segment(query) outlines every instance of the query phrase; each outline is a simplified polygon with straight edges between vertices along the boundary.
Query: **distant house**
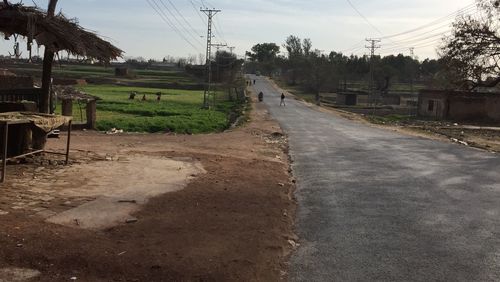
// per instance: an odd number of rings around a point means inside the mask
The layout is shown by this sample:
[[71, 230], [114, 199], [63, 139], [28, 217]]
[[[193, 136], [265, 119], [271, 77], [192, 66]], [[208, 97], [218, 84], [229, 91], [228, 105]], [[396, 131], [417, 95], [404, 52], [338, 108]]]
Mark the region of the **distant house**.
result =
[[418, 114], [422, 117], [428, 117], [438, 119], [443, 119], [467, 121], [491, 121], [500, 122], [500, 93], [469, 92], [465, 91], [430, 90], [421, 90], [419, 94], [418, 107]]
[[130, 75], [130, 71], [128, 67], [116, 67], [115, 70], [115, 76], [121, 77], [125, 77]]
[[341, 92], [337, 93], [336, 98], [336, 104], [339, 105], [353, 106], [358, 105], [368, 105], [369, 103], [369, 96], [367, 92], [359, 91], [343, 91], [345, 92]]

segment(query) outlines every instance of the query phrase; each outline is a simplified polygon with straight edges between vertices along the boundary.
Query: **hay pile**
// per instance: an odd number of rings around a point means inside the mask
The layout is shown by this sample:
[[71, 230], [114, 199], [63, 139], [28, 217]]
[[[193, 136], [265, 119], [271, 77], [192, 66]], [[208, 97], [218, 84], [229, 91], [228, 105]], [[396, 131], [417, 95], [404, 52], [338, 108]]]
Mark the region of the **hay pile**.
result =
[[90, 95], [75, 88], [70, 86], [57, 86], [53, 85], [52, 89], [54, 96], [55, 97], [59, 100], [65, 100], [67, 99], [77, 101], [85, 101], [100, 100], [100, 98], [95, 96]]

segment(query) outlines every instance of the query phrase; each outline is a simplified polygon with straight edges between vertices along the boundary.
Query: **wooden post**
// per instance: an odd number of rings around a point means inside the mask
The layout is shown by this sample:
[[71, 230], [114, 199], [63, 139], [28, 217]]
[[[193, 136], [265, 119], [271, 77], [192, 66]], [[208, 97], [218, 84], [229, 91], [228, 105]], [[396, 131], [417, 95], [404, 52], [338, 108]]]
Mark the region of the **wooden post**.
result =
[[65, 116], [72, 116], [73, 104], [73, 100], [71, 99], [63, 99], [62, 102], [62, 115]]
[[[42, 91], [40, 101], [39, 109], [41, 113], [50, 113], [51, 82], [52, 74], [52, 66], [54, 58], [54, 51], [49, 49], [53, 46], [45, 46], [44, 56], [43, 63], [42, 86]], [[47, 13], [47, 17], [52, 17], [54, 16], [57, 0], [50, 0], [49, 3]]]
[[96, 127], [96, 101], [94, 100], [89, 100], [86, 107], [87, 129], [95, 129]]

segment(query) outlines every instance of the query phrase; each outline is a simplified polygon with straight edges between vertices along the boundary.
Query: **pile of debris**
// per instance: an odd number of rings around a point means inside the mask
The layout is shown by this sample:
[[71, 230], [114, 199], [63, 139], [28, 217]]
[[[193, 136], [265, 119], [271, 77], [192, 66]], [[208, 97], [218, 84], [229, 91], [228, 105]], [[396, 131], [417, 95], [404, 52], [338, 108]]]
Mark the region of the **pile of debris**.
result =
[[52, 89], [54, 97], [59, 100], [64, 100], [69, 99], [67, 100], [82, 101], [87, 101], [100, 100], [100, 98], [96, 96], [90, 95], [73, 87], [69, 86], [53, 86]]

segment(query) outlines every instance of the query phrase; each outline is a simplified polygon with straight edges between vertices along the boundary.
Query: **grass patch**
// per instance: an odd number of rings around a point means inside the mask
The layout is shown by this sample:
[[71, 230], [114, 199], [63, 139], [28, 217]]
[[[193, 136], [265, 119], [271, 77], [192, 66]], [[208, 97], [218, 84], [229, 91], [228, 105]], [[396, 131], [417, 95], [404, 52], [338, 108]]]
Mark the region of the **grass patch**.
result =
[[[203, 91], [174, 90], [106, 85], [90, 85], [80, 87], [83, 91], [101, 98], [97, 103], [97, 129], [105, 131], [114, 128], [122, 129], [129, 132], [170, 132], [194, 134], [221, 131], [227, 128], [230, 124], [230, 114], [239, 108], [239, 103], [223, 99], [226, 95], [218, 94], [221, 98], [217, 101], [215, 109], [211, 110], [201, 109], [203, 98]], [[129, 100], [129, 94], [134, 91], [138, 93], [135, 100]], [[156, 92], [162, 92], [161, 102], [156, 101]], [[146, 101], [141, 100], [143, 95], [146, 95]]]

